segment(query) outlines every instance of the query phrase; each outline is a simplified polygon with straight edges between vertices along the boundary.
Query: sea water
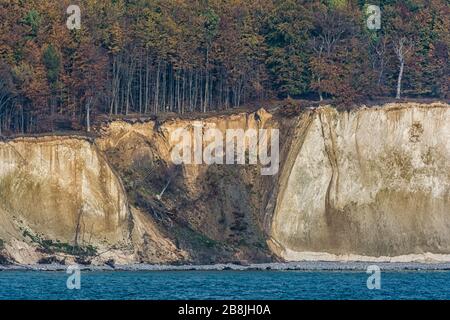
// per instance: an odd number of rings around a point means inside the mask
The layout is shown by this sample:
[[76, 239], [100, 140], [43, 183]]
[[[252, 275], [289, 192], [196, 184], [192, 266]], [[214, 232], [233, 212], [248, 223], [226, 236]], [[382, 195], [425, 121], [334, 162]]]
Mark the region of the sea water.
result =
[[57, 272], [29, 271], [1, 271], [0, 276], [0, 299], [153, 299], [237, 299], [262, 299], [266, 300], [303, 299], [450, 299], [450, 271], [403, 271], [381, 272], [381, 289], [369, 290], [367, 284], [368, 274], [363, 271], [136, 271], [82, 271], [80, 277], [80, 289], [68, 289], [67, 280], [70, 275], [62, 271]]

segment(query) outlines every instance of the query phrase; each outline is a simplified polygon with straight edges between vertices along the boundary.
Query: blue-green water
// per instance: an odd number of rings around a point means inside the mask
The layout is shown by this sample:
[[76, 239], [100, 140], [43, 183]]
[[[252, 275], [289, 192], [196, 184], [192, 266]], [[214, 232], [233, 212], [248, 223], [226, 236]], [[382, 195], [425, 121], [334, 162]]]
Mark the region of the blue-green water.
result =
[[81, 272], [81, 290], [68, 290], [66, 284], [68, 275], [64, 272], [0, 271], [0, 299], [450, 299], [450, 271], [419, 271], [385, 272], [381, 273], [381, 290], [368, 290], [366, 283], [368, 275], [364, 272], [328, 271], [323, 272], [287, 271], [200, 271], [100, 272]]

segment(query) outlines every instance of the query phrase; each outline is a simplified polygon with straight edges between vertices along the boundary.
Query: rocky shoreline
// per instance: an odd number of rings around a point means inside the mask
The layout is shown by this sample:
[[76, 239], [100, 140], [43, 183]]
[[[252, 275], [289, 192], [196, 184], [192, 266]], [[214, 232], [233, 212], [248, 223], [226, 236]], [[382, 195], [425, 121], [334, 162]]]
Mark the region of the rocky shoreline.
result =
[[[379, 263], [355, 261], [353, 262], [304, 261], [302, 262], [268, 263], [243, 265], [233, 264], [193, 265], [163, 265], [141, 264], [117, 265], [113, 266], [103, 265], [99, 266], [89, 265], [79, 265], [81, 271], [180, 271], [274, 271], [290, 271], [294, 270], [301, 271], [365, 271], [369, 265], [377, 265], [383, 271], [437, 271], [450, 270], [450, 262], [440, 263], [399, 262], [377, 262]], [[35, 265], [16, 265], [7, 265], [0, 266], [0, 271], [65, 271], [68, 266], [59, 264]]]

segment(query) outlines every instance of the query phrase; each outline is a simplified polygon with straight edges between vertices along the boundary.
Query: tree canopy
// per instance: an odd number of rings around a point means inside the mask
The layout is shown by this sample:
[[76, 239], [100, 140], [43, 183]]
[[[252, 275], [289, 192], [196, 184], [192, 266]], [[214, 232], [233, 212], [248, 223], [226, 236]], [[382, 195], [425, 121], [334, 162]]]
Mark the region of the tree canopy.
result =
[[134, 113], [151, 114], [166, 112], [206, 112], [237, 107], [253, 101], [275, 98], [335, 99], [344, 103], [352, 103], [379, 96], [401, 96], [449, 98], [450, 69], [449, 64], [450, 34], [449, 1], [443, 0], [374, 1], [381, 9], [381, 30], [370, 30], [367, 26], [367, 2], [359, 0], [141, 0], [81, 0], [76, 3], [81, 8], [81, 29], [68, 30], [66, 9], [73, 1], [27, 0], [0, 1], [0, 134], [47, 131], [65, 128], [84, 129], [94, 117]]

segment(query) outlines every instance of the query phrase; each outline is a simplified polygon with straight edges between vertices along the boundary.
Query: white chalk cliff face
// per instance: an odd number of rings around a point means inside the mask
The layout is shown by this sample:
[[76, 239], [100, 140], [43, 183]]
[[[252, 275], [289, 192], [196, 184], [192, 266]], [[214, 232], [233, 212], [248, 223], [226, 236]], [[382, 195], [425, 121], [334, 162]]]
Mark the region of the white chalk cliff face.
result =
[[323, 108], [304, 114], [302, 134], [293, 144], [290, 150], [279, 182], [280, 186], [270, 232], [270, 246], [278, 255], [287, 260], [312, 259], [344, 259], [385, 256], [384, 260], [397, 256], [413, 257], [425, 253], [450, 254], [450, 107], [444, 104], [419, 105], [413, 104], [395, 104], [377, 108], [370, 108], [347, 112], [338, 112], [330, 108]]
[[82, 139], [58, 137], [52, 138], [24, 138], [5, 143], [0, 143], [0, 196], [2, 200], [1, 207], [4, 214], [11, 213], [10, 217], [19, 216], [36, 229], [44, 228], [53, 236], [65, 241], [71, 241], [75, 239], [78, 225], [79, 238], [81, 242], [87, 233], [94, 240], [108, 239], [113, 240], [122, 239], [125, 235], [120, 231], [126, 231], [126, 223], [130, 216], [121, 184], [102, 157], [91, 143]]
[[[0, 235], [2, 252], [14, 262], [32, 264], [48, 256], [45, 251], [51, 250], [61, 260], [71, 260], [70, 253], [75, 245], [85, 249], [90, 246], [98, 251], [88, 259], [103, 261], [113, 258], [116, 262], [125, 263], [137, 260], [136, 251], [141, 249], [143, 235], [159, 240], [160, 252], [164, 253], [167, 247], [171, 246], [138, 211], [129, 207], [126, 194], [119, 177], [116, 175], [94, 143], [79, 137], [50, 137], [18, 138], [11, 141], [0, 142]], [[162, 260], [154, 255], [150, 258], [155, 262]], [[166, 254], [164, 261], [170, 260], [172, 255]], [[48, 245], [48, 241], [52, 241], [52, 245]]]

